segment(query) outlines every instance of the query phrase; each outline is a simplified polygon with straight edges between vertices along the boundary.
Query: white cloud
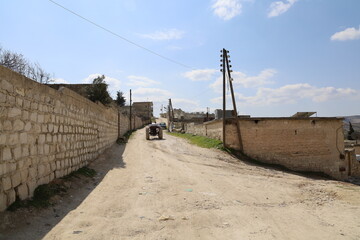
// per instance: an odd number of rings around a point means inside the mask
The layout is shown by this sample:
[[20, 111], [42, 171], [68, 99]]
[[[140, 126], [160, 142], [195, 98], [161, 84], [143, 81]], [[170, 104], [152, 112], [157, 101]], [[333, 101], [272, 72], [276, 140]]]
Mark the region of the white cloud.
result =
[[157, 88], [139, 88], [132, 91], [133, 102], [134, 101], [143, 101], [162, 102], [166, 102], [172, 95], [173, 94], [169, 91], [163, 89]]
[[185, 33], [184, 31], [180, 30], [173, 28], [175, 29], [170, 29], [162, 31], [157, 31], [153, 33], [145, 34], [140, 34], [141, 37], [150, 39], [155, 40], [168, 40], [179, 39], [183, 38], [183, 37]]
[[[110, 94], [110, 95], [114, 100], [116, 97], [116, 93], [121, 90], [121, 81], [115, 78], [109, 77], [105, 75], [105, 81], [108, 85], [108, 90]], [[95, 73], [96, 74], [90, 74], [90, 75], [81, 81], [84, 83], [92, 83], [95, 78], [102, 75], [103, 74], [99, 74]]]
[[127, 77], [127, 78], [131, 81], [126, 84], [129, 86], [142, 87], [153, 86], [151, 85], [156, 85], [160, 84], [160, 82], [147, 78], [148, 77], [138, 76], [131, 75]]
[[195, 70], [189, 71], [184, 73], [184, 77], [185, 77], [193, 81], [207, 81], [212, 80], [212, 79], [214, 75], [218, 70], [212, 69], [197, 69], [199, 70]]
[[280, 15], [284, 13], [290, 9], [297, 0], [286, 0], [284, 1], [280, 1], [272, 2], [270, 5], [268, 12], [268, 17], [275, 17]]
[[61, 78], [55, 78], [50, 80], [53, 81], [50, 83], [57, 84], [71, 84], [69, 82]]
[[[259, 88], [255, 96], [245, 96], [241, 94], [237, 94], [237, 100], [240, 104], [249, 105], [264, 105], [262, 106], [277, 104], [293, 104], [299, 101], [304, 99], [308, 99], [314, 102], [325, 102], [329, 100], [343, 98], [356, 97], [360, 97], [360, 92], [349, 88], [344, 88], [324, 87], [320, 88], [306, 83], [301, 83], [297, 84], [287, 85], [275, 89], [269, 88]], [[215, 98], [211, 101], [218, 102], [222, 100], [221, 96], [220, 98]]]
[[[233, 85], [240, 85], [243, 87], [248, 88], [252, 88], [262, 86], [264, 85], [273, 83], [273, 81], [269, 80], [278, 72], [274, 69], [264, 69], [256, 76], [248, 76], [244, 73], [236, 71], [235, 70], [232, 74], [233, 81]], [[214, 82], [209, 86], [215, 90], [217, 92], [222, 91], [222, 82], [223, 80], [221, 76]]]
[[359, 25], [359, 29], [353, 28], [348, 28], [342, 31], [336, 33], [331, 36], [331, 40], [336, 41], [342, 41], [353, 40], [360, 39], [360, 27]]
[[212, 7], [214, 10], [214, 14], [220, 18], [224, 20], [229, 20], [238, 15], [241, 14], [242, 5], [240, 2], [240, 0], [216, 0], [216, 1], [212, 6]]

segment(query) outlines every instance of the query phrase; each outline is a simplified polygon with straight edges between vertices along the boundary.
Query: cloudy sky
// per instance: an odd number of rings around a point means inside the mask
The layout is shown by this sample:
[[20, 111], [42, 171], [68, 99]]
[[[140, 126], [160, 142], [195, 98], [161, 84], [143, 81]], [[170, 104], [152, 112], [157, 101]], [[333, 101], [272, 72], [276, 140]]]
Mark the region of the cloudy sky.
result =
[[220, 49], [225, 48], [230, 51], [236, 97], [239, 113], [255, 116], [289, 116], [299, 111], [316, 111], [319, 116], [336, 116], [360, 114], [360, 0], [202, 0], [194, 1], [172, 0], [75, 0], [37, 0], [33, 1], [19, 0], [0, 0], [0, 45], [5, 49], [21, 53], [30, 60], [38, 63], [46, 70], [54, 75], [56, 82], [77, 83], [91, 82], [97, 75], [104, 74], [112, 96], [119, 90], [125, 93], [128, 101], [128, 92], [132, 89], [134, 101], [154, 101], [156, 115], [172, 98], [173, 107], [189, 111], [205, 111], [208, 106], [211, 111], [222, 106], [222, 82], [220, 68]]

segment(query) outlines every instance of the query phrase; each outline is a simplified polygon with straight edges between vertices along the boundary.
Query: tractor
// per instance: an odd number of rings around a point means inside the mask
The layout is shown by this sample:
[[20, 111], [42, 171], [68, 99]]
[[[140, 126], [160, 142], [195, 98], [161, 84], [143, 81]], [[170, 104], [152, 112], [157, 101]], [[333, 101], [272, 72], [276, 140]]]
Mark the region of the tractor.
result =
[[150, 138], [150, 136], [158, 136], [159, 139], [163, 139], [163, 132], [162, 127], [158, 124], [151, 124], [147, 126], [145, 130], [146, 132], [146, 140], [149, 140]]

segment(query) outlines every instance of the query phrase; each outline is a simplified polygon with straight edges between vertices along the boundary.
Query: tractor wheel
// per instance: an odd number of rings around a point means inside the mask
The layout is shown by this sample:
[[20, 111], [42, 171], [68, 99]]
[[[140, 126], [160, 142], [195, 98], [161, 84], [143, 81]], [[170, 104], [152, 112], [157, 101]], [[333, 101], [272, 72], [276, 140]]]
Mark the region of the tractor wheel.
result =
[[146, 140], [149, 140], [150, 138], [149, 132], [149, 128], [147, 128], [145, 129], [146, 133]]
[[163, 131], [161, 128], [158, 134], [159, 139], [163, 139]]

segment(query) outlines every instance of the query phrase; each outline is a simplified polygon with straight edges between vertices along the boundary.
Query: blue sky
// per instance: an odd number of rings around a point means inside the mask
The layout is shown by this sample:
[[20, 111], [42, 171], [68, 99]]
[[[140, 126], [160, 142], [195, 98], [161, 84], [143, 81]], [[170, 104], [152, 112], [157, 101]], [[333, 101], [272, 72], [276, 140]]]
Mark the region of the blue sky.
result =
[[[160, 112], [161, 105], [165, 106], [171, 97], [174, 108], [181, 108], [186, 111], [205, 111], [208, 106], [211, 111], [222, 106], [222, 90], [220, 66], [220, 49], [225, 48], [230, 51], [237, 105], [239, 113], [254, 116], [289, 116], [298, 111], [316, 111], [319, 116], [359, 115], [360, 84], [360, 0], [203, 0], [193, 1], [151, 0], [102, 0], [53, 0], [59, 4], [89, 20], [117, 34], [116, 36], [72, 14], [48, 0], [27, 1], [23, 0], [0, 0], [0, 45], [5, 49], [21, 53], [32, 62], [37, 62], [46, 70], [54, 75], [56, 82], [77, 83], [89, 82], [99, 74], [104, 74], [113, 95], [119, 90], [124, 92], [128, 101], [128, 91], [132, 89], [134, 101], [154, 101], [155, 115]], [[180, 64], [169, 61], [121, 39], [122, 37]]]

